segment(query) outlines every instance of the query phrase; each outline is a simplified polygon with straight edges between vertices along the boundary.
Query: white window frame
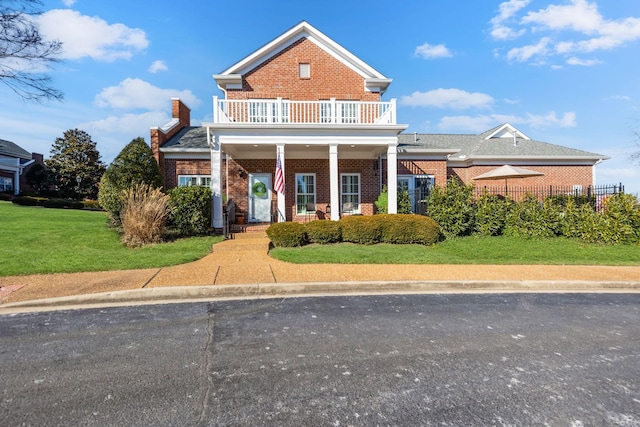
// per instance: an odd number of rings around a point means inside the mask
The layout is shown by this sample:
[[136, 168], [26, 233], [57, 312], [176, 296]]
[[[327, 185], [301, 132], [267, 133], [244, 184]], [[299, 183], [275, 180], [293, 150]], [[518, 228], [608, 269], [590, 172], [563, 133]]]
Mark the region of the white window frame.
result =
[[[296, 191], [296, 215], [300, 216], [304, 216], [306, 213], [306, 203], [316, 203], [316, 199], [317, 181], [315, 173], [306, 173], [295, 173]], [[300, 177], [313, 177], [313, 193], [305, 192], [301, 192], [300, 183]], [[305, 202], [301, 204], [299, 202], [299, 197], [305, 196]], [[312, 200], [308, 200], [310, 196]], [[308, 186], [308, 182], [306, 185]]]
[[338, 106], [338, 110], [340, 114], [341, 123], [352, 124], [359, 123], [359, 103], [351, 101], [340, 101]]
[[187, 186], [201, 186], [211, 188], [211, 175], [178, 175], [178, 187]]
[[300, 63], [298, 64], [299, 78], [302, 79], [310, 79], [310, 63]]
[[[353, 214], [361, 214], [361, 201], [362, 181], [360, 173], [340, 173], [340, 198], [341, 212], [343, 208], [345, 202], [349, 202], [353, 203]], [[357, 193], [349, 192], [344, 192], [344, 186], [345, 184], [343, 180], [346, 177], [354, 177], [354, 176], [358, 178], [357, 187]], [[357, 200], [345, 200], [345, 196], [355, 196]]]
[[13, 178], [9, 177], [0, 177], [0, 192], [8, 192], [13, 191]]

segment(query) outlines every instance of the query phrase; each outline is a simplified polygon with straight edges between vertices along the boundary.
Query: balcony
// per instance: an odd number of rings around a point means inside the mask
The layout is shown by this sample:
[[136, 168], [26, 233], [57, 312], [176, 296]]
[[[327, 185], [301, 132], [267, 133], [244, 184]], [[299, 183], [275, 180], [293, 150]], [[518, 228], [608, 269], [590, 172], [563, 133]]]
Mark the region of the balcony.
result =
[[396, 100], [392, 98], [391, 102], [374, 102], [346, 101], [333, 99], [318, 101], [293, 101], [280, 98], [274, 99], [232, 100], [221, 99], [213, 97], [213, 122], [217, 124], [228, 123], [264, 125], [269, 124], [303, 124], [315, 125], [319, 124], [360, 125], [396, 125]]

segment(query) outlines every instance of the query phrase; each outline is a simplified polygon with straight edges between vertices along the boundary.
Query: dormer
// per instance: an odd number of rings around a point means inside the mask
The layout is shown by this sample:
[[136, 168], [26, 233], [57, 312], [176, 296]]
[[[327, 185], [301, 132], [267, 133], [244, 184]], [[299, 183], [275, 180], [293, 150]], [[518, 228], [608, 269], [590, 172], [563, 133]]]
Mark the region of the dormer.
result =
[[507, 138], [516, 140], [518, 138], [526, 140], [530, 140], [530, 138], [526, 135], [508, 123], [506, 123], [488, 132], [488, 135], [483, 139], [487, 140], [497, 138]]

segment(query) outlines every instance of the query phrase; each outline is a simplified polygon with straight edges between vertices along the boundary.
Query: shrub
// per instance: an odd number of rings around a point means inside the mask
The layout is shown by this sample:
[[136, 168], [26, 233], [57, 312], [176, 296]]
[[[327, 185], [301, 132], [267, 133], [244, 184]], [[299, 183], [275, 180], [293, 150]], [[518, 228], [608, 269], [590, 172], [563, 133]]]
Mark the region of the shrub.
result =
[[343, 217], [339, 222], [342, 230], [342, 241], [361, 244], [375, 244], [380, 242], [381, 234], [380, 224], [376, 221], [375, 217], [367, 216], [354, 215], [352, 216]]
[[12, 195], [8, 193], [0, 193], [0, 201], [11, 201], [12, 199]]
[[46, 198], [42, 198], [29, 196], [17, 196], [12, 199], [13, 203], [18, 205], [25, 206], [42, 206], [43, 202], [47, 200]]
[[295, 247], [305, 245], [307, 238], [304, 225], [296, 222], [281, 222], [272, 224], [267, 230], [266, 232], [272, 243], [276, 247]]
[[[402, 214], [409, 214], [413, 212], [413, 209], [410, 196], [408, 190], [400, 190], [397, 194], [397, 213]], [[384, 214], [388, 213], [388, 190], [386, 184], [382, 190], [377, 199], [374, 203], [376, 207], [376, 214]]]
[[433, 219], [422, 215], [404, 214], [391, 215], [390, 214], [373, 216], [373, 221], [377, 222], [381, 233], [380, 240], [383, 243], [400, 244], [411, 244], [415, 243], [419, 244], [430, 245], [436, 243], [440, 236], [440, 227]]
[[601, 237], [601, 241], [608, 244], [627, 243], [640, 243], [640, 206], [637, 198], [631, 194], [618, 193], [606, 199], [602, 212], [598, 214], [599, 220], [596, 226]]
[[119, 215], [124, 205], [123, 191], [142, 183], [146, 184], [153, 188], [162, 188], [162, 176], [152, 151], [143, 138], [136, 138], [126, 145], [108, 167], [100, 180], [98, 196], [98, 202], [109, 215], [112, 225], [120, 225], [120, 219]]
[[514, 203], [507, 214], [504, 234], [513, 236], [526, 237], [552, 237], [560, 235], [562, 230], [560, 210], [554, 207], [551, 201], [547, 201], [541, 204], [534, 195], [526, 194], [522, 201]]
[[210, 226], [211, 222], [211, 200], [212, 194], [210, 189], [206, 187], [196, 186], [185, 186], [181, 187], [177, 187], [169, 191], [171, 211], [170, 222], [182, 235], [192, 235], [205, 234]]
[[340, 223], [336, 221], [320, 220], [315, 220], [308, 223], [304, 226], [309, 242], [321, 244], [336, 243], [341, 241], [342, 235]]
[[96, 200], [85, 200], [83, 201], [84, 207], [85, 209], [92, 210], [103, 210], [98, 201]]
[[62, 209], [66, 208], [77, 209], [83, 209], [85, 203], [66, 199], [50, 199], [43, 202], [43, 207], [48, 208], [53, 208]]
[[122, 240], [124, 244], [130, 247], [138, 247], [145, 244], [161, 242], [165, 233], [165, 227], [169, 213], [169, 196], [163, 193], [160, 189], [151, 187], [146, 184], [140, 184], [132, 188], [124, 191], [124, 207], [120, 215], [122, 221], [123, 235]]
[[473, 186], [469, 185], [465, 185], [456, 178], [451, 178], [448, 182], [446, 188], [435, 186], [432, 190], [427, 200], [428, 209], [427, 214], [439, 224], [444, 234], [449, 237], [462, 236], [470, 235], [474, 231], [475, 213], [475, 207], [473, 197]]
[[510, 201], [502, 197], [485, 193], [476, 202], [475, 231], [479, 234], [487, 236], [498, 236], [502, 234], [505, 226], [507, 213], [510, 205]]

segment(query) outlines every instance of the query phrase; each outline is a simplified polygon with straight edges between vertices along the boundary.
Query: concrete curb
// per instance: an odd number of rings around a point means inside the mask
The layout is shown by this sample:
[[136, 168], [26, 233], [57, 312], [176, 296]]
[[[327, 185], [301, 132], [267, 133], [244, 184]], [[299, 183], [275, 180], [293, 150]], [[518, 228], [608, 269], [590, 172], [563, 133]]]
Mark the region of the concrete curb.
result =
[[205, 300], [279, 298], [311, 296], [434, 293], [500, 293], [504, 292], [533, 293], [575, 293], [640, 292], [640, 282], [549, 281], [375, 281], [371, 282], [321, 282], [299, 283], [264, 283], [233, 285], [209, 285], [149, 288], [89, 294], [9, 303], [0, 305], [0, 314], [8, 314], [35, 311], [46, 311], [79, 308], [185, 302], [201, 301]]

